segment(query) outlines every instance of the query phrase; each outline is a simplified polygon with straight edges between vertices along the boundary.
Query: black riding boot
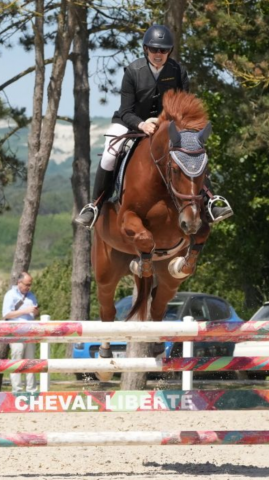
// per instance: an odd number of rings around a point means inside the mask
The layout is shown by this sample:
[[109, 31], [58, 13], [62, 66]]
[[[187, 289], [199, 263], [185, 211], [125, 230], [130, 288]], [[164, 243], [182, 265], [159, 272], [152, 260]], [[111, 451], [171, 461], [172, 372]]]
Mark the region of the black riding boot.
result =
[[79, 215], [75, 219], [76, 223], [80, 224], [90, 229], [94, 226], [104, 202], [106, 200], [112, 195], [114, 188], [114, 172], [105, 170], [99, 164], [97, 169], [94, 186], [93, 193], [93, 202], [84, 206]]
[[[205, 180], [205, 184], [203, 188], [204, 196], [204, 203], [206, 211], [206, 215], [209, 223], [217, 223], [228, 218], [233, 215], [233, 211], [228, 201], [223, 197], [219, 195], [214, 195], [212, 186], [211, 181], [209, 176], [206, 176]], [[221, 204], [224, 206], [219, 206]]]

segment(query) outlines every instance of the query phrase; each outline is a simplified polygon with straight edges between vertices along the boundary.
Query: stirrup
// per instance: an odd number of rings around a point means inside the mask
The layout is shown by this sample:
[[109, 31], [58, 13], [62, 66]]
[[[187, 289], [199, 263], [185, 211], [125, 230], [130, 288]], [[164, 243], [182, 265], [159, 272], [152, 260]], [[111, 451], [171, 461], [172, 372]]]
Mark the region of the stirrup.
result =
[[[214, 222], [216, 223], [221, 220], [227, 218], [225, 217], [217, 217], [215, 218], [212, 212], [212, 208], [216, 202], [220, 201], [225, 204], [225, 206], [221, 208], [229, 208], [231, 212], [233, 212], [231, 207], [227, 199], [226, 199], [222, 196], [218, 195], [214, 195], [214, 196], [209, 198], [207, 206], [207, 212], [212, 220], [212, 222]], [[231, 216], [232, 213], [228, 215], [229, 216]]]
[[97, 206], [92, 203], [89, 203], [84, 206], [79, 214], [80, 215], [84, 213], [84, 212], [88, 210], [92, 211], [94, 216], [92, 222], [89, 226], [85, 226], [86, 229], [91, 230], [94, 226], [96, 222], [99, 215], [99, 210]]

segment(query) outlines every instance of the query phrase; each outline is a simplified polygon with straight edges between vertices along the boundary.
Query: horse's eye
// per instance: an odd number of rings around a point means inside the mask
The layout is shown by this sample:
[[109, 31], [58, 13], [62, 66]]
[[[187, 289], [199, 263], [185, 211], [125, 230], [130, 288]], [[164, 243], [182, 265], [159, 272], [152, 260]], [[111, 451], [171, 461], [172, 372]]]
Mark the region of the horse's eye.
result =
[[178, 166], [172, 166], [172, 170], [173, 174], [179, 174], [180, 172], [180, 170]]

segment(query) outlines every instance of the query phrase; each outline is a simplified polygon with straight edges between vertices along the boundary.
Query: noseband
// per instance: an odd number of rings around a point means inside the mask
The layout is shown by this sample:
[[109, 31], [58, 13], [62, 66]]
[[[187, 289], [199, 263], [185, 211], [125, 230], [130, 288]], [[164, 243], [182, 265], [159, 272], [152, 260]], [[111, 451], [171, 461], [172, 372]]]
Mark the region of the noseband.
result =
[[[184, 148], [179, 147], [177, 148], [173, 147], [168, 150], [169, 159], [166, 166], [166, 175], [164, 176], [160, 168], [159, 164], [165, 157], [166, 159], [167, 153], [158, 159], [155, 159], [152, 150], [152, 135], [150, 138], [150, 153], [153, 160], [165, 184], [168, 191], [179, 214], [187, 207], [191, 205], [197, 205], [200, 209], [200, 205], [203, 197], [201, 194], [197, 195], [191, 195], [183, 194], [177, 191], [173, 185], [172, 170], [172, 161], [171, 152], [176, 151], [180, 151], [186, 154], [191, 155], [205, 153], [205, 149], [203, 148], [196, 150], [188, 150]], [[181, 202], [179, 205], [178, 198]]]

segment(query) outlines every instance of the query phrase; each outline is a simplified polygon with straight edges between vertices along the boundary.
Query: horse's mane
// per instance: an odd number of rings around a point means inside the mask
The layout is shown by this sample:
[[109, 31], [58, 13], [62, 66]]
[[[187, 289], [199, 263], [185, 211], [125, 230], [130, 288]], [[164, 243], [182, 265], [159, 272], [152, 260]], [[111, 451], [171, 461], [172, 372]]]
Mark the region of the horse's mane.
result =
[[163, 110], [159, 117], [159, 124], [166, 120], [174, 120], [177, 126], [180, 130], [185, 129], [189, 129], [200, 130], [204, 128], [208, 122], [208, 116], [202, 101], [194, 95], [181, 91], [168, 90], [163, 97]]

